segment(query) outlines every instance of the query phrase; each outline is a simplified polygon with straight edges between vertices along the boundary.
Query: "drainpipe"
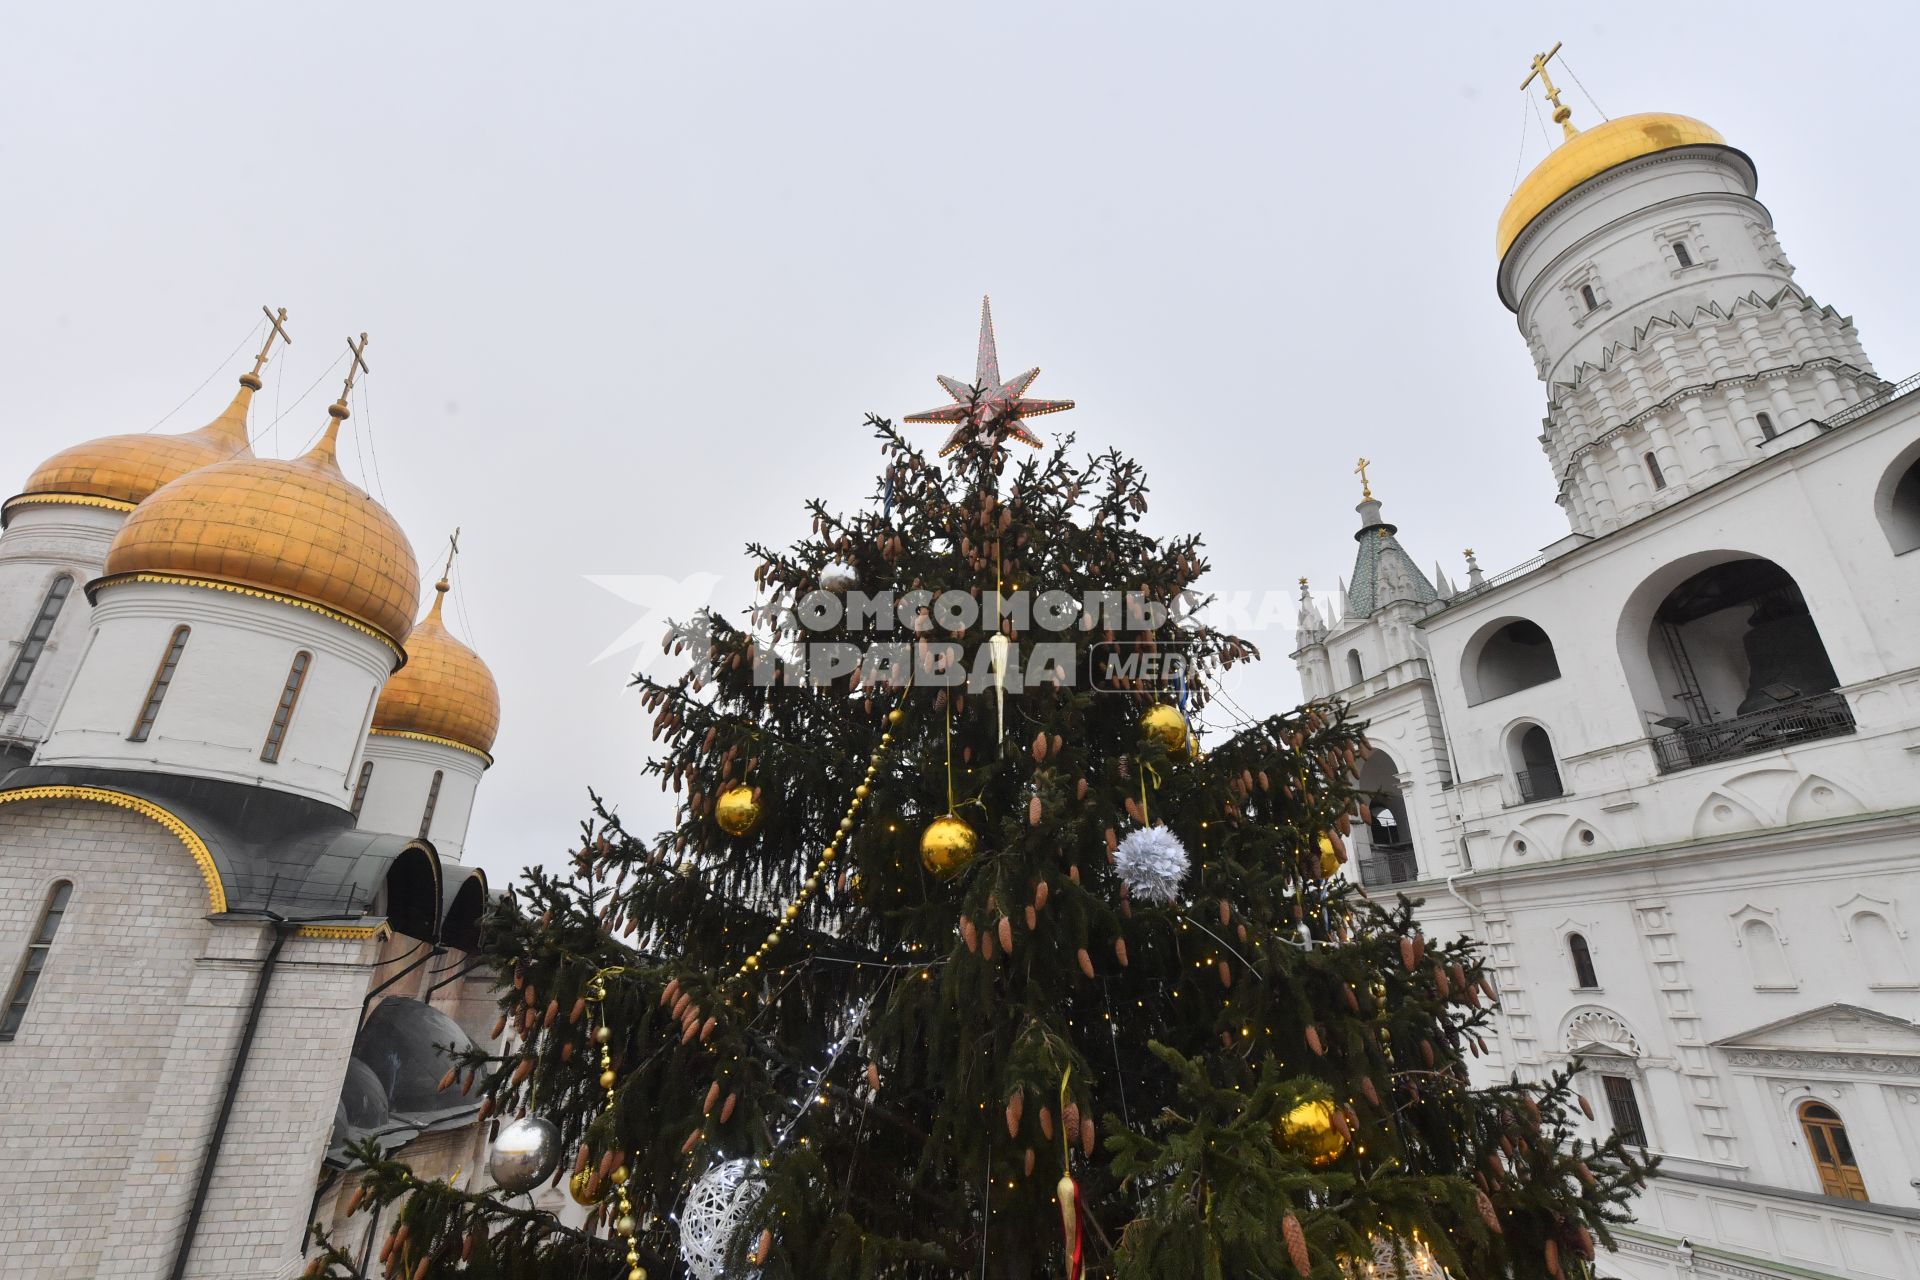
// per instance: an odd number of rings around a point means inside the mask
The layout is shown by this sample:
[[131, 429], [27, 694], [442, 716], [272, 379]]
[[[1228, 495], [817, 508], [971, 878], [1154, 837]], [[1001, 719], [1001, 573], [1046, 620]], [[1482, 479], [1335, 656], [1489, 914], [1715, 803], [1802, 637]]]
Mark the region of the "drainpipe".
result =
[[219, 1111], [201, 1161], [195, 1194], [168, 1280], [183, 1279], [224, 1137], [254, 1040], [272, 977], [285, 942], [299, 926], [271, 912], [264, 912], [274, 928], [274, 938], [257, 978], [249, 1011], [225, 1087]]

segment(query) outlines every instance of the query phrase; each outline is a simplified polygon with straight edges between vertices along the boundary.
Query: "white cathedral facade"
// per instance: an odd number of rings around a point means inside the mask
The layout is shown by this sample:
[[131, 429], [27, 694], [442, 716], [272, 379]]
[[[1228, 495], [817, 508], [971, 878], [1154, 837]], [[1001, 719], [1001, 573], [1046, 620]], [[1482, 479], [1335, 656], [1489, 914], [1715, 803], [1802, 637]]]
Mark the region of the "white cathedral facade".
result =
[[500, 717], [498, 694], [488, 668], [444, 626], [445, 578], [421, 620], [416, 555], [394, 517], [340, 473], [334, 443], [349, 410], [344, 392], [317, 446], [299, 459], [255, 458], [248, 444], [248, 413], [278, 322], [228, 410], [199, 432], [108, 436], [56, 453], [0, 509], [0, 1147], [0, 1273], [12, 1280], [292, 1276], [303, 1270], [309, 1222], [337, 1225], [353, 1177], [347, 1144], [371, 1136], [431, 1177], [474, 1168], [485, 1147], [477, 1100], [446, 1084], [441, 1045], [488, 1042], [495, 1013], [489, 975], [470, 962], [489, 895], [483, 875], [457, 861]]
[[1481, 1078], [1540, 1078], [1578, 1058], [1597, 1136], [1618, 1128], [1664, 1160], [1596, 1275], [1631, 1280], [1738, 1277], [1896, 1280], [1920, 1276], [1920, 785], [1920, 395], [1874, 371], [1850, 322], [1799, 283], [1756, 191], [1755, 162], [1698, 120], [1649, 113], [1569, 135], [1518, 189], [1500, 221], [1498, 286], [1548, 391], [1542, 442], [1572, 531], [1534, 560], [1492, 577], [1426, 578], [1368, 492], [1351, 582], [1324, 603], [1303, 593], [1296, 662], [1308, 695], [1349, 699], [1378, 747], [1361, 779], [1375, 801], [1350, 869], [1374, 894], [1420, 897], [1429, 932], [1480, 938], [1501, 1000]]

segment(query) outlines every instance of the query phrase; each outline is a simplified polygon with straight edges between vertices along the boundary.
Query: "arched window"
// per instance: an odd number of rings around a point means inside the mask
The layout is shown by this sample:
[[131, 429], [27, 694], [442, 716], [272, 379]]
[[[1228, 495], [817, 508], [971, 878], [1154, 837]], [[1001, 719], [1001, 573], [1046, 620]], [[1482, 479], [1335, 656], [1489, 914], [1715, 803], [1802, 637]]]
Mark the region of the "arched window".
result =
[[1567, 945], [1575, 975], [1577, 988], [1585, 990], [1599, 989], [1599, 985], [1588, 942], [1581, 933], [1575, 932], [1567, 935]]
[[1502, 625], [1484, 640], [1473, 662], [1472, 679], [1465, 681], [1472, 702], [1477, 703], [1500, 697], [1556, 679], [1561, 675], [1552, 640], [1539, 625], [1527, 619], [1515, 619]]
[[301, 650], [294, 656], [272, 719], [260, 757], [262, 761], [272, 763], [278, 760], [305, 677], [312, 661], [311, 652]]
[[44, 650], [63, 605], [73, 586], [73, 577], [63, 573], [52, 582], [14, 660], [4, 684], [0, 686], [0, 711], [12, 710], [21, 700], [32, 673]]
[[363, 762], [359, 772], [351, 804], [351, 811], [356, 820], [360, 817], [367, 793], [374, 767], [372, 759]]
[[1361, 766], [1353, 785], [1365, 799], [1367, 822], [1355, 832], [1365, 830], [1365, 842], [1356, 841], [1358, 878], [1366, 886], [1403, 883], [1417, 879], [1419, 874], [1411, 812], [1402, 789], [1399, 764], [1386, 750], [1376, 748]]
[[1881, 521], [1895, 555], [1920, 549], [1920, 460], [1916, 460], [1905, 468], [1890, 487], [1883, 483], [1881, 499], [1879, 503]]
[[1645, 676], [1634, 686], [1652, 720], [1666, 731], [1652, 737], [1658, 766], [1663, 773], [1781, 749], [1794, 743], [1853, 733], [1855, 723], [1801, 588], [1781, 566], [1764, 559], [1744, 558], [1722, 561], [1683, 579], [1648, 614], [1633, 606], [1623, 613], [1621, 638], [1630, 681], [1636, 679], [1626, 628], [1645, 626]]
[[436, 770], [432, 778], [419, 829], [419, 837], [425, 840], [429, 835], [443, 781], [443, 771]]
[[1579, 290], [1588, 313], [1597, 310], [1599, 304], [1592, 284], [1583, 284]]
[[129, 737], [130, 741], [146, 741], [153, 727], [162, 703], [183, 655], [190, 633], [190, 628], [180, 625], [173, 632]]
[[1884, 916], [1874, 911], [1859, 911], [1851, 917], [1849, 930], [1871, 988], [1904, 988], [1914, 985], [1911, 967], [1900, 939]]
[[1643, 461], [1655, 490], [1664, 490], [1667, 486], [1667, 481], [1654, 453], [1649, 452], [1643, 455]]
[[1765, 920], [1750, 917], [1740, 926], [1740, 944], [1747, 957], [1755, 988], [1765, 990], [1795, 989], [1797, 985], [1787, 961], [1783, 946], [1774, 927]]
[[0, 1041], [10, 1041], [17, 1035], [40, 976], [44, 970], [53, 940], [72, 894], [72, 882], [60, 881], [53, 885], [37, 929], [32, 937], [10, 991], [4, 1013], [0, 1015]]
[[1509, 754], [1522, 804], [1557, 798], [1563, 795], [1564, 791], [1550, 737], [1542, 726], [1535, 724], [1527, 724], [1515, 727], [1509, 737]]
[[1694, 265], [1690, 252], [1686, 244], [1676, 240], [1672, 245], [1678, 267], [1684, 269]]
[[1755, 421], [1761, 432], [1764, 439], [1769, 440], [1774, 439], [1778, 433], [1769, 412], [1761, 411], [1756, 414]]
[[1807, 1101], [1799, 1109], [1799, 1117], [1810, 1155], [1814, 1163], [1823, 1195], [1865, 1202], [1869, 1199], [1844, 1123], [1832, 1108], [1820, 1102]]
[[1349, 649], [1346, 659], [1347, 664], [1348, 684], [1353, 685], [1363, 682], [1365, 678], [1365, 672], [1360, 653], [1357, 649]]

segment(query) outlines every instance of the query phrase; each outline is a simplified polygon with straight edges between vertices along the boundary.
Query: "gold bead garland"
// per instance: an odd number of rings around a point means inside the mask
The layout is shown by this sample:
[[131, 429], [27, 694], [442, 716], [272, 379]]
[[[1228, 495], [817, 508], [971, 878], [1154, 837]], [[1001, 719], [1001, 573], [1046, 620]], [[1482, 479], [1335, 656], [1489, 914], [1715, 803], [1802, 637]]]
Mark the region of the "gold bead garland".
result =
[[[605, 979], [625, 971], [621, 966], [598, 971], [590, 982], [587, 1000], [601, 1007], [601, 1017], [591, 1036], [599, 1047], [601, 1072], [598, 1080], [606, 1095], [606, 1113], [610, 1119], [615, 1106], [617, 1076], [613, 1068], [611, 1050], [612, 1031], [604, 1019]], [[629, 1268], [627, 1280], [647, 1280], [647, 1271], [641, 1264], [637, 1246], [637, 1229], [627, 1188], [628, 1174], [623, 1161], [610, 1172], [618, 1202], [619, 1216], [613, 1225], [616, 1233], [625, 1237], [627, 1245], [626, 1261]]]
[[[806, 903], [819, 889], [830, 866], [839, 855], [841, 842], [847, 840], [854, 828], [856, 818], [870, 793], [871, 787], [894, 736], [891, 727], [881, 734], [879, 746], [872, 752], [862, 783], [855, 788], [854, 795], [836, 830], [795, 899], [778, 911], [775, 925], [764, 941], [727, 980], [729, 985], [755, 973], [772, 947], [780, 940]], [[887, 713], [888, 726], [897, 726], [905, 719], [905, 712], [897, 707]]]

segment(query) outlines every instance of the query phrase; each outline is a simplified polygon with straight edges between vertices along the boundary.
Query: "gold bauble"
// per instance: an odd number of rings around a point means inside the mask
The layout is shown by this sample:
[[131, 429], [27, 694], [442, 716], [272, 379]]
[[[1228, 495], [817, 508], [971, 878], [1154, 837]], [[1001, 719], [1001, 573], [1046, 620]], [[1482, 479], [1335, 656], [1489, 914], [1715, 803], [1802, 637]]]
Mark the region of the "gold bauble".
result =
[[576, 1203], [585, 1206], [593, 1206], [605, 1193], [605, 1188], [600, 1188], [598, 1195], [591, 1193], [590, 1188], [597, 1170], [591, 1166], [575, 1172], [569, 1179], [569, 1194]]
[[975, 832], [965, 821], [950, 813], [937, 819], [928, 826], [921, 839], [921, 859], [926, 870], [937, 877], [945, 878], [957, 873], [973, 860], [977, 852], [978, 840]]
[[1141, 718], [1141, 730], [1143, 738], [1160, 743], [1168, 753], [1177, 755], [1187, 751], [1189, 733], [1186, 718], [1178, 708], [1161, 702], [1149, 708]]
[[1314, 1100], [1299, 1104], [1278, 1120], [1275, 1126], [1275, 1141], [1300, 1151], [1311, 1165], [1318, 1167], [1332, 1163], [1345, 1151], [1348, 1140], [1346, 1135], [1334, 1122], [1335, 1109], [1332, 1103], [1324, 1100]]
[[761, 804], [753, 789], [744, 785], [736, 785], [725, 790], [718, 799], [715, 810], [715, 821], [724, 832], [735, 837], [744, 837], [756, 829], [762, 818]]
[[1333, 877], [1342, 865], [1335, 847], [1330, 837], [1324, 834], [1319, 837], [1318, 845], [1320, 874], [1323, 879]]

